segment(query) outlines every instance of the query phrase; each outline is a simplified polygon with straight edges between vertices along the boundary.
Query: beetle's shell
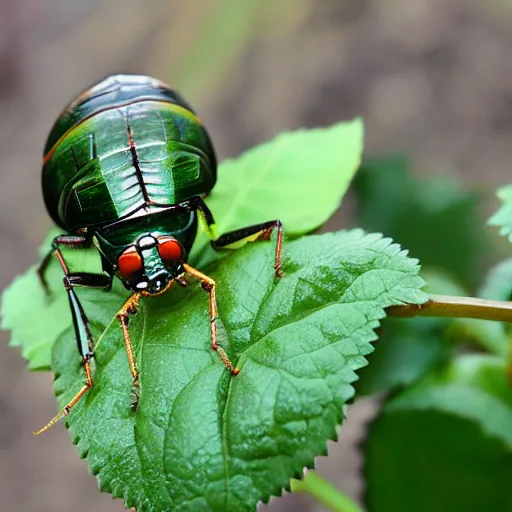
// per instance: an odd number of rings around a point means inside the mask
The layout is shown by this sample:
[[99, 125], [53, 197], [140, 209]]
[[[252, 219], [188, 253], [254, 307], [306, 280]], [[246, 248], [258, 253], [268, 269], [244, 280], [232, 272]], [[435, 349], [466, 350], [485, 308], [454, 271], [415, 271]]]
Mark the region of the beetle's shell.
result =
[[83, 93], [66, 108], [54, 124], [46, 144], [42, 178], [44, 200], [49, 213], [55, 222], [66, 230], [73, 232], [88, 227], [100, 227], [131, 215], [142, 208], [149, 210], [178, 203], [197, 195], [207, 194], [216, 182], [216, 159], [208, 134], [192, 110], [182, 98], [161, 82], [145, 76], [118, 75], [107, 79]]

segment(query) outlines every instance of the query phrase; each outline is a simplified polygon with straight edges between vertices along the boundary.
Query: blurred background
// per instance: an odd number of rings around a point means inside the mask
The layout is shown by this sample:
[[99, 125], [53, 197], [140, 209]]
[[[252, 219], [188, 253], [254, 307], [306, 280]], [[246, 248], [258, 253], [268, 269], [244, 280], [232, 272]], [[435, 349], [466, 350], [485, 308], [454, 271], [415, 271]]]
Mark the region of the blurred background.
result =
[[[0, 0], [0, 156], [2, 181], [0, 187], [0, 284], [2, 288], [35, 261], [38, 247], [51, 224], [43, 206], [40, 187], [41, 152], [48, 130], [62, 107], [80, 91], [109, 74], [122, 72], [149, 74], [162, 79], [179, 89], [198, 111], [214, 140], [220, 159], [234, 155], [285, 130], [326, 125], [361, 114], [366, 122], [366, 156], [400, 153], [408, 155], [413, 174], [423, 179], [440, 173], [481, 194], [476, 224], [496, 209], [495, 189], [511, 181], [512, 133], [512, 4], [507, 0], [472, 1], [468, 0], [291, 0], [197, 0], [185, 2], [161, 0]], [[0, 333], [0, 511], [122, 511], [123, 503], [98, 492], [95, 479], [88, 474], [85, 462], [79, 459], [65, 429], [60, 425], [42, 438], [33, 438], [30, 432], [55, 414], [51, 374], [29, 374], [17, 350], [7, 348], [8, 333]], [[363, 488], [357, 445], [376, 406], [366, 399], [352, 408], [340, 443], [330, 446], [330, 457], [319, 459], [319, 471], [358, 501]], [[305, 496], [289, 496], [272, 502], [266, 510], [322, 510]], [[341, 211], [329, 224], [329, 229], [356, 225], [353, 191]]]

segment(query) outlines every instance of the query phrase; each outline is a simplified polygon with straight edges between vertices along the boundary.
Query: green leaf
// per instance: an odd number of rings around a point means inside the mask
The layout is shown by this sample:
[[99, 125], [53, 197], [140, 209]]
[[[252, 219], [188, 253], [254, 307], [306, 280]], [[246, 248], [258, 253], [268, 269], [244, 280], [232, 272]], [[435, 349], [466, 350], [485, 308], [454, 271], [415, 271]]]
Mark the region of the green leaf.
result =
[[449, 272], [458, 282], [471, 291], [481, 282], [488, 254], [489, 238], [479, 212], [479, 197], [474, 193], [463, 190], [460, 185], [444, 176], [439, 176], [423, 180], [414, 177], [409, 169], [408, 161], [403, 157], [389, 157], [364, 162], [354, 181], [355, 188], [358, 199], [358, 216], [360, 226], [367, 230], [381, 232], [390, 237], [409, 249], [411, 256], [419, 258], [423, 265], [439, 268]]
[[485, 355], [473, 355], [459, 358], [450, 366], [416, 384], [386, 404], [382, 413], [371, 425], [365, 446], [367, 487], [366, 505], [373, 512], [386, 511], [445, 512], [459, 510], [467, 512], [487, 510], [512, 511], [508, 485], [512, 477], [512, 390], [507, 379], [505, 362], [497, 357]]
[[396, 388], [410, 384], [427, 373], [449, 357], [449, 345], [442, 333], [448, 323], [446, 319], [436, 318], [421, 318], [405, 319], [386, 318], [382, 326], [375, 352], [369, 356], [369, 365], [360, 371], [360, 380], [356, 383], [357, 394], [361, 396], [390, 391]]
[[499, 322], [467, 318], [453, 318], [447, 329], [446, 334], [450, 339], [467, 345], [468, 343], [479, 348], [479, 349], [493, 354], [506, 359], [509, 352], [508, 347], [508, 336], [503, 324]]
[[[298, 236], [312, 231], [324, 224], [337, 209], [360, 163], [363, 149], [363, 124], [360, 118], [326, 128], [307, 129], [280, 134], [274, 139], [249, 150], [235, 159], [222, 162], [218, 170], [218, 183], [206, 201], [217, 222], [217, 230], [219, 234], [249, 225], [276, 219], [282, 220], [286, 236]], [[196, 243], [191, 258], [200, 267], [216, 257], [209, 250], [197, 260], [198, 255], [208, 243], [208, 239], [203, 231]]]
[[499, 210], [488, 220], [490, 225], [501, 227], [499, 231], [500, 235], [508, 237], [509, 241], [512, 241], [512, 184], [499, 189], [497, 194], [499, 198], [503, 203]]
[[[126, 500], [127, 506], [135, 506], [139, 512], [154, 510], [187, 510], [238, 511], [255, 510], [256, 503], [289, 488], [289, 479], [301, 475], [304, 466], [313, 467], [315, 457], [326, 452], [326, 440], [336, 438], [336, 430], [343, 417], [343, 406], [354, 394], [355, 371], [366, 364], [365, 356], [372, 351], [371, 342], [385, 308], [393, 304], [420, 303], [426, 300], [416, 260], [407, 259], [406, 253], [387, 239], [358, 230], [300, 238], [284, 244], [284, 277], [277, 282], [273, 271], [274, 255], [272, 243], [253, 243], [206, 269], [217, 282], [220, 341], [242, 372], [232, 378], [210, 346], [207, 296], [198, 284], [191, 283], [186, 289], [177, 288], [164, 295], [145, 300], [130, 325], [140, 377], [141, 395], [137, 413], [131, 412], [131, 379], [121, 332], [114, 316], [121, 304], [106, 303], [101, 317], [95, 317], [97, 346], [94, 387], [68, 416], [71, 436], [99, 480], [100, 488]], [[83, 386], [83, 377], [71, 329], [60, 337], [53, 350], [53, 366], [56, 373], [55, 390], [61, 407]]]
[[512, 299], [512, 257], [501, 262], [493, 267], [488, 274], [482, 287], [481, 287], [478, 295], [483, 298], [490, 299], [509, 301]]
[[[369, 356], [369, 365], [361, 370], [359, 380], [356, 385], [357, 395], [370, 395], [375, 393], [391, 391], [398, 387], [408, 385], [420, 378], [439, 365], [447, 362], [451, 352], [451, 342], [445, 337], [445, 332], [452, 319], [444, 318], [420, 317], [409, 319], [399, 319], [391, 317], [383, 320], [378, 341], [375, 345], [375, 352]], [[436, 294], [464, 295], [460, 286], [444, 273], [437, 270], [422, 268], [421, 274], [427, 283], [426, 292]]]
[[336, 124], [329, 128], [319, 128], [280, 134], [274, 139], [246, 152], [236, 159], [224, 161], [219, 167], [219, 182], [206, 201], [217, 219], [220, 233], [256, 223], [280, 218], [288, 234], [299, 235], [313, 231], [325, 223], [337, 209], [361, 161], [363, 146], [363, 124], [359, 118], [349, 122]]
[[[279, 218], [283, 221], [286, 236], [296, 236], [314, 229], [324, 223], [337, 208], [360, 162], [363, 142], [363, 122], [356, 120], [324, 129], [303, 130], [284, 134], [241, 155], [238, 159], [226, 161], [220, 165], [218, 182], [207, 202], [216, 218], [219, 234], [235, 228]], [[49, 280], [55, 283], [52, 298], [47, 298], [39, 285], [34, 266], [14, 281], [2, 297], [1, 328], [12, 330], [11, 346], [22, 346], [22, 355], [27, 358], [32, 370], [49, 370], [51, 363], [50, 358], [51, 348], [58, 335], [71, 325], [71, 318], [62, 282], [62, 271], [57, 262], [53, 261], [49, 271]], [[100, 259], [95, 249], [78, 251], [74, 249], [65, 252], [66, 258], [77, 271], [100, 271]], [[199, 268], [229, 252], [215, 253], [209, 246], [209, 239], [201, 229], [190, 259], [193, 265]], [[56, 229], [49, 233], [41, 250], [41, 257], [49, 251], [52, 238], [62, 232]], [[30, 317], [31, 323], [25, 322]]]
[[[51, 285], [51, 296], [46, 296], [36, 272], [37, 266], [30, 267], [25, 274], [18, 276], [4, 292], [2, 297], [1, 314], [1, 328], [11, 331], [10, 346], [19, 346], [22, 350], [22, 356], [28, 359], [30, 370], [39, 370], [50, 371], [52, 346], [59, 335], [71, 326], [71, 315], [69, 309], [69, 303], [62, 283], [63, 273], [61, 267], [54, 258], [50, 264], [47, 275], [48, 281]], [[96, 250], [70, 250], [62, 249], [65, 255], [72, 264], [71, 269], [94, 272], [100, 270], [99, 258]], [[79, 293], [90, 302], [94, 312], [102, 308], [102, 303], [97, 301], [97, 294], [88, 289], [84, 289]], [[50, 249], [52, 239], [61, 232], [54, 228], [49, 233], [42, 245], [40, 252], [42, 258]]]
[[[482, 320], [467, 318], [456, 318], [451, 321], [448, 334], [453, 339], [473, 343], [485, 351], [490, 352], [503, 358], [507, 358], [510, 354], [509, 348], [510, 330], [509, 324], [499, 322]], [[510, 300], [512, 289], [512, 259], [508, 259], [491, 268], [477, 294], [480, 298], [506, 301]]]

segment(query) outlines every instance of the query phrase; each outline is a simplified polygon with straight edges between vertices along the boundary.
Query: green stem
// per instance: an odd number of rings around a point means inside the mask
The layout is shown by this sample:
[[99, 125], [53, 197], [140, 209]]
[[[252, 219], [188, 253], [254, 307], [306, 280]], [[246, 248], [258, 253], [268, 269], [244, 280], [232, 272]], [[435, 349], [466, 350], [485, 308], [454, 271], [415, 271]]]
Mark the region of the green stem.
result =
[[512, 302], [509, 302], [468, 297], [463, 297], [439, 295], [431, 295], [429, 300], [425, 303], [420, 305], [410, 304], [399, 306], [392, 306], [386, 310], [388, 315], [402, 317], [428, 316], [443, 317], [458, 317], [473, 318], [498, 321], [512, 323]]
[[308, 493], [317, 499], [320, 503], [334, 512], [364, 512], [361, 508], [332, 484], [322, 478], [314, 471], [307, 471], [302, 480], [291, 479], [291, 488], [292, 492], [304, 492]]

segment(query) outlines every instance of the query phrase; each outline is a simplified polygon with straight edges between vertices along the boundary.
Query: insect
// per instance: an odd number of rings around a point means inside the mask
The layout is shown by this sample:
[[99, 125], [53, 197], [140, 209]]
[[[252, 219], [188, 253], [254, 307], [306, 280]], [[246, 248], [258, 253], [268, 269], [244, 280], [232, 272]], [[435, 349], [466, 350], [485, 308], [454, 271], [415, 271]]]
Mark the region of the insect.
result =
[[[209, 317], [212, 348], [234, 376], [239, 372], [217, 341], [216, 325], [217, 307], [214, 280], [186, 263], [196, 236], [199, 217], [203, 221], [215, 249], [228, 249], [238, 242], [266, 239], [276, 230], [275, 275], [281, 278], [282, 224], [278, 219], [232, 231], [216, 239], [214, 219], [204, 200], [216, 183], [216, 156], [208, 134], [193, 110], [182, 97], [162, 82], [146, 76], [116, 75], [106, 79], [82, 93], [64, 109], [52, 128], [44, 150], [42, 185], [45, 205], [52, 219], [65, 232], [53, 239], [52, 248], [41, 263], [37, 273], [47, 294], [49, 290], [45, 274], [51, 258], [56, 257], [64, 272], [63, 283], [68, 296], [78, 349], [85, 375], [85, 383], [70, 402], [46, 425], [34, 434], [45, 432], [70, 411], [93, 386], [91, 360], [94, 356], [94, 346], [87, 315], [75, 291], [76, 286], [110, 289], [115, 276], [132, 292], [117, 314], [131, 373], [135, 410], [140, 392], [139, 380], [129, 328], [130, 317], [136, 315], [141, 297], [153, 297], [167, 292], [174, 283], [185, 285], [187, 275], [198, 279], [209, 296]], [[96, 247], [101, 259], [103, 273], [71, 272], [63, 255], [62, 247], [82, 249]]]

